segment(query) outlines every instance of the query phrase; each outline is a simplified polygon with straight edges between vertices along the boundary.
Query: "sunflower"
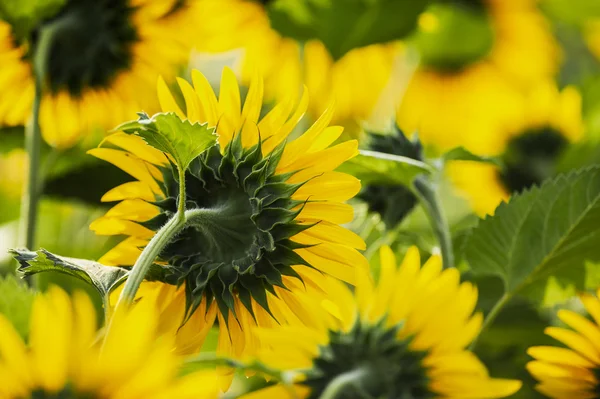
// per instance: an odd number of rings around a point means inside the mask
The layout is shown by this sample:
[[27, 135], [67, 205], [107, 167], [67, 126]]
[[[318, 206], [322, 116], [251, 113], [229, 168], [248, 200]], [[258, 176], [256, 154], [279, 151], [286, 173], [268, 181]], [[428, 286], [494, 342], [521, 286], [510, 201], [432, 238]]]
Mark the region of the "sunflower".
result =
[[[415, 40], [422, 56], [421, 65], [415, 73], [403, 97], [396, 118], [405, 132], [417, 131], [424, 144], [434, 146], [441, 150], [462, 146], [479, 155], [495, 155], [502, 151], [508, 131], [514, 128], [513, 121], [518, 120], [523, 102], [522, 94], [541, 81], [550, 78], [557, 69], [558, 51], [546, 21], [536, 8], [536, 0], [466, 0], [448, 4], [437, 4], [420, 16], [420, 29]], [[457, 42], [449, 42], [453, 37]]]
[[[186, 62], [192, 44], [190, 38], [195, 36], [194, 23], [196, 2], [173, 0], [68, 0], [59, 14], [44, 24], [60, 26], [53, 38], [46, 67], [46, 92], [42, 100], [40, 119], [42, 134], [48, 144], [61, 148], [71, 147], [85, 133], [95, 128], [110, 129], [132, 113], [143, 109], [150, 111], [157, 107], [149, 90], [159, 74], [173, 76], [177, 66]], [[0, 59], [2, 66], [0, 73], [0, 125], [23, 125], [30, 115], [34, 98], [34, 84], [31, 49], [36, 49], [36, 33], [31, 44], [16, 35], [8, 23], [0, 21]]]
[[[199, 346], [207, 331], [204, 327], [219, 321], [219, 353], [239, 358], [259, 345], [249, 327], [293, 323], [311, 324], [313, 317], [309, 309], [313, 299], [328, 295], [320, 286], [327, 278], [336, 278], [354, 284], [355, 268], [368, 268], [367, 261], [356, 249], [364, 249], [364, 242], [357, 236], [339, 225], [353, 220], [353, 207], [342, 202], [352, 197], [360, 190], [360, 182], [352, 176], [334, 171], [338, 166], [358, 153], [356, 140], [330, 146], [342, 133], [342, 127], [329, 126], [334, 111], [331, 107], [303, 134], [291, 141], [288, 136], [302, 117], [308, 106], [306, 91], [295, 108], [294, 96], [278, 104], [259, 121], [263, 95], [262, 79], [256, 78], [251, 84], [242, 109], [237, 79], [229, 68], [223, 71], [218, 101], [205, 77], [198, 71], [192, 71], [193, 86], [183, 79], [178, 80], [186, 105], [186, 113], [181, 110], [164, 82], [159, 79], [158, 94], [163, 111], [175, 112], [180, 118], [215, 126], [220, 143], [194, 160], [186, 178], [188, 206], [214, 210], [214, 216], [200, 228], [188, 227], [160, 253], [160, 261], [167, 266], [170, 275], [156, 288], [162, 291], [156, 294], [170, 309], [168, 316], [197, 325], [196, 340]], [[112, 163], [138, 179], [110, 190], [102, 201], [121, 201], [91, 225], [91, 229], [101, 235], [124, 235], [129, 236], [99, 261], [111, 265], [132, 265], [140, 254], [140, 250], [174, 212], [178, 189], [171, 166], [164, 154], [148, 146], [138, 137], [118, 133], [107, 138], [105, 142], [117, 148], [99, 148], [89, 151], [95, 156]], [[229, 386], [229, 372], [223, 386]], [[189, 351], [198, 350], [191, 345]]]
[[[301, 91], [303, 84], [308, 88], [312, 101], [309, 107], [310, 117], [315, 119], [325, 111], [331, 99], [336, 101], [336, 110], [333, 121], [349, 127], [356, 127], [357, 122], [368, 119], [376, 107], [385, 87], [389, 83], [402, 52], [402, 48], [398, 42], [376, 44], [355, 48], [343, 54], [333, 55], [322, 41], [315, 39], [301, 44], [291, 38], [283, 36], [272, 27], [265, 6], [265, 2], [242, 0], [226, 0], [204, 5], [207, 11], [217, 16], [210, 21], [207, 30], [211, 32], [211, 52], [243, 48], [244, 54], [241, 68], [242, 77], [245, 82], [249, 82], [256, 69], [260, 69], [265, 81], [265, 98], [280, 100], [286, 98], [290, 93]], [[392, 111], [388, 117], [394, 116]]]
[[[562, 310], [558, 312], [559, 319], [572, 329], [553, 327], [546, 328], [545, 333], [564, 344], [567, 348], [550, 346], [531, 347], [527, 353], [535, 359], [527, 364], [527, 369], [539, 382], [536, 389], [547, 397], [560, 399], [565, 398], [576, 398], [587, 399], [600, 398], [600, 380], [599, 376], [600, 364], [600, 300], [596, 296], [589, 294], [584, 294], [580, 296], [587, 312], [592, 316], [592, 321], [581, 315], [569, 310]], [[596, 294], [600, 295], [600, 291]]]
[[0, 398], [12, 399], [25, 398], [53, 399], [66, 398], [140, 399], [195, 398], [218, 398], [215, 372], [196, 372], [183, 377], [177, 375], [180, 361], [171, 351], [173, 343], [167, 335], [157, 336], [155, 312], [145, 304], [136, 305], [131, 311], [119, 311], [114, 316], [109, 334], [98, 339], [95, 310], [87, 295], [77, 291], [71, 299], [63, 290], [52, 286], [47, 293], [37, 296], [32, 309], [28, 342], [24, 342], [7, 319], [0, 313]]
[[527, 105], [523, 109], [523, 118], [516, 130], [511, 132], [506, 146], [501, 156], [502, 166], [471, 161], [453, 161], [449, 163], [447, 173], [457, 189], [470, 201], [473, 208], [478, 215], [492, 214], [501, 201], [507, 201], [512, 192], [520, 192], [534, 185], [539, 185], [546, 179], [554, 175], [556, 162], [568, 145], [581, 139], [584, 131], [581, 108], [582, 104], [581, 94], [573, 87], [566, 87], [560, 93], [553, 83], [546, 83], [533, 90], [528, 97]]
[[[500, 398], [516, 393], [522, 384], [517, 381], [491, 378], [483, 364], [466, 347], [478, 333], [482, 322], [481, 313], [473, 314], [477, 299], [477, 290], [470, 282], [460, 283], [460, 273], [454, 268], [443, 270], [440, 257], [434, 255], [421, 267], [418, 250], [414, 247], [409, 249], [400, 267], [396, 266], [395, 256], [389, 247], [382, 247], [380, 254], [381, 266], [378, 284], [374, 284], [369, 275], [363, 274], [354, 294], [344, 283], [333, 281], [327, 286], [330, 296], [322, 302], [322, 328], [318, 330], [295, 326], [285, 326], [277, 330], [260, 330], [259, 334], [270, 342], [272, 346], [260, 352], [259, 359], [274, 368], [299, 373], [294, 387], [300, 398], [318, 398], [332, 381], [351, 377], [352, 385], [338, 392], [338, 397], [359, 397], [355, 392], [362, 392], [362, 397], [409, 398]], [[287, 398], [285, 386], [276, 385], [249, 395], [250, 398]]]

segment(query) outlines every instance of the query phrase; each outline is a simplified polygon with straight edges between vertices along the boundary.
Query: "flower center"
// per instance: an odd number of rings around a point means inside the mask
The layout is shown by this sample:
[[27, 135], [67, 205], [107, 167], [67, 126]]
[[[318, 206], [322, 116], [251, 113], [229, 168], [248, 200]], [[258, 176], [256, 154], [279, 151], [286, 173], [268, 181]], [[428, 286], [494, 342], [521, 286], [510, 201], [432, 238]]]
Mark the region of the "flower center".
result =
[[419, 17], [419, 29], [414, 38], [414, 42], [419, 50], [422, 62], [425, 67], [441, 72], [456, 72], [480, 60], [489, 54], [494, 44], [494, 33], [484, 9], [477, 1], [469, 1], [464, 3], [450, 4], [437, 4], [431, 7]]
[[[132, 47], [139, 38], [131, 20], [136, 9], [126, 0], [70, 0], [61, 12], [47, 23], [55, 26], [56, 32], [51, 46], [47, 69], [47, 80], [51, 91], [55, 93], [65, 89], [73, 96], [81, 95], [86, 88], [105, 88], [110, 85], [118, 73], [130, 68], [132, 61]], [[37, 43], [34, 35], [34, 48]]]
[[348, 333], [331, 331], [329, 344], [320, 348], [320, 356], [313, 361], [313, 368], [302, 383], [311, 388], [310, 399], [319, 398], [330, 382], [338, 376], [358, 370], [365, 370], [361, 377], [357, 378], [356, 384], [347, 386], [336, 398], [355, 399], [366, 397], [379, 398], [426, 399], [436, 397], [428, 388], [429, 381], [422, 363], [426, 353], [413, 351], [409, 347], [410, 339], [401, 339], [397, 338], [399, 327], [386, 328], [383, 321], [376, 325], [366, 325], [358, 321]]
[[[290, 276], [300, 278], [291, 266], [296, 265], [308, 265], [294, 250], [303, 246], [288, 240], [294, 235], [311, 226], [298, 224], [295, 220], [304, 202], [291, 199], [291, 195], [303, 184], [289, 184], [285, 182], [289, 175], [275, 175], [275, 169], [282, 154], [285, 142], [263, 158], [260, 144], [248, 149], [243, 149], [238, 136], [221, 154], [219, 147], [214, 147], [194, 160], [186, 177], [187, 209], [196, 210], [197, 214], [175, 240], [164, 249], [160, 255], [161, 260], [168, 264], [169, 275], [165, 282], [179, 285], [185, 283], [188, 301], [187, 306], [188, 315], [192, 314], [205, 297], [209, 302], [215, 299], [221, 312], [226, 316], [230, 310], [235, 314], [234, 301], [238, 299], [253, 314], [251, 298], [269, 312], [266, 293], [273, 292], [274, 286], [285, 287], [281, 277]], [[160, 215], [143, 224], [149, 228], [156, 230], [175, 214], [179, 187], [171, 168], [165, 168], [163, 187], [166, 198], [156, 204], [161, 210]]]
[[555, 175], [555, 168], [557, 159], [561, 155], [567, 144], [567, 140], [557, 131], [549, 127], [530, 131], [514, 139], [510, 142], [503, 158], [504, 167], [500, 172], [500, 179], [505, 185], [510, 192], [520, 192], [534, 185], [539, 185], [546, 179]]
[[30, 399], [95, 399], [97, 396], [93, 394], [81, 393], [75, 392], [69, 384], [68, 386], [61, 390], [62, 391], [50, 393], [43, 390], [37, 390], [31, 393]]

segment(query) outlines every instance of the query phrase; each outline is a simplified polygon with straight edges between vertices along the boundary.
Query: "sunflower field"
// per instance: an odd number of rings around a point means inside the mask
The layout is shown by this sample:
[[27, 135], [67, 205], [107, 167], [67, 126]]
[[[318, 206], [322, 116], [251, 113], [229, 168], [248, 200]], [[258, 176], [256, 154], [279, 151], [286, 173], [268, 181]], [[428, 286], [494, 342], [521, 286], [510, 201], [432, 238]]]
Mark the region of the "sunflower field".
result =
[[0, 0], [0, 399], [600, 399], [600, 0]]

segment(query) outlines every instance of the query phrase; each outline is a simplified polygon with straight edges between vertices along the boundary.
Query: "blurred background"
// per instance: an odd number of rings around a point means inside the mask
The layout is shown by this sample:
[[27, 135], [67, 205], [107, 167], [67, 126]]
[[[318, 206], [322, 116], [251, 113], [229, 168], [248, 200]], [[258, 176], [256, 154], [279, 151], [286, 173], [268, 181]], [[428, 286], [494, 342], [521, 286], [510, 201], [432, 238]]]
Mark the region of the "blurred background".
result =
[[[311, 98], [303, 126], [310, 124], [333, 101], [337, 107], [333, 123], [345, 126], [345, 138], [358, 138], [361, 147], [444, 165], [438, 179], [442, 201], [452, 229], [454, 246], [459, 248], [468, 228], [515, 192], [523, 191], [559, 173], [600, 162], [600, 0], [28, 0], [0, 0], [0, 275], [11, 276], [16, 266], [7, 249], [23, 246], [19, 232], [22, 194], [27, 181], [29, 163], [25, 149], [25, 128], [39, 99], [39, 121], [43, 142], [35, 163], [41, 170], [39, 217], [34, 245], [65, 256], [98, 260], [120, 240], [95, 234], [88, 226], [113, 205], [102, 200], [107, 191], [134, 178], [117, 168], [85, 153], [100, 144], [106, 133], [121, 122], [136, 118], [136, 111], [157, 112], [156, 83], [159, 74], [184, 99], [175, 77], [190, 80], [190, 69], [200, 69], [218, 92], [222, 67], [231, 66], [243, 84], [259, 73], [265, 80], [265, 111], [276, 102], [297, 102], [305, 85]], [[522, 366], [527, 361], [526, 346], [547, 342], [542, 332], [555, 306], [568, 306], [575, 289], [600, 285], [597, 271], [570, 286], [557, 285], [544, 288], [542, 308], [534, 307], [525, 299], [507, 308], [482, 339], [477, 351], [495, 376], [529, 379]], [[414, 244], [426, 255], [437, 251], [435, 237], [415, 198], [402, 185], [368, 184], [353, 203], [357, 214], [351, 227], [368, 242], [367, 257], [372, 260], [381, 244], [391, 244], [399, 253]], [[57, 283], [69, 290], [86, 288], [71, 277], [41, 274], [39, 284]], [[515, 398], [538, 398], [536, 393], [526, 386]], [[491, 292], [499, 287], [495, 281], [479, 282]]]

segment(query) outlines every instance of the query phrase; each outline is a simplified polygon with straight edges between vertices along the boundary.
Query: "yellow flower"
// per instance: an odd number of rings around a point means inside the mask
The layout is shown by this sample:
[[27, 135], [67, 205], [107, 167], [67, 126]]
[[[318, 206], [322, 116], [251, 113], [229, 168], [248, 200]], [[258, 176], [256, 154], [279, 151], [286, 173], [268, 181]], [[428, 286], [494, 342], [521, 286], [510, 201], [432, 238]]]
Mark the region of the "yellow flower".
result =
[[[129, 0], [120, 2], [116, 9], [112, 2], [88, 0], [84, 1], [68, 1], [54, 23], [65, 25], [51, 46], [46, 75], [47, 89], [42, 101], [40, 120], [43, 137], [52, 146], [63, 148], [73, 146], [82, 135], [96, 128], [105, 129], [113, 127], [133, 113], [142, 109], [150, 112], [157, 107], [151, 89], [158, 75], [173, 76], [177, 66], [186, 62], [192, 44], [190, 38], [194, 36], [195, 2], [171, 0]], [[0, 100], [0, 125], [23, 125], [30, 116], [34, 97], [34, 82], [28, 49], [36, 47], [21, 43], [6, 22], [0, 21], [0, 90], [3, 94]]]
[[598, 375], [598, 370], [600, 366], [600, 302], [597, 297], [590, 294], [582, 294], [581, 299], [586, 309], [592, 317], [592, 321], [572, 311], [562, 310], [557, 313], [560, 320], [573, 329], [554, 327], [546, 328], [545, 333], [564, 344], [567, 348], [550, 346], [531, 347], [527, 353], [535, 359], [527, 364], [527, 369], [539, 382], [535, 389], [548, 397], [560, 399], [565, 398], [591, 399], [600, 397], [599, 393], [600, 381]]
[[[484, 25], [479, 33], [471, 35], [465, 42], [475, 41], [480, 35], [483, 41], [474, 43], [479, 47], [464, 49], [465, 53], [458, 55], [459, 59], [454, 59], [450, 55], [440, 60], [435, 52], [429, 58], [424, 55], [422, 63], [414, 75], [402, 99], [397, 115], [401, 129], [409, 133], [417, 131], [423, 143], [447, 150], [460, 145], [479, 155], [495, 155], [501, 152], [507, 137], [506, 132], [514, 129], [513, 121], [518, 120], [523, 102], [522, 94], [535, 84], [552, 76], [557, 68], [558, 52], [547, 22], [536, 8], [535, 0], [506, 1], [502, 0], [483, 0], [481, 6], [444, 6], [450, 27], [461, 33], [464, 28], [455, 16], [464, 14], [470, 22]], [[432, 35], [434, 44], [445, 38], [434, 35], [448, 36], [441, 30], [437, 15], [427, 11], [420, 19], [421, 35]], [[455, 45], [449, 43], [443, 50], [454, 51]]]
[[217, 17], [207, 23], [211, 25], [206, 29], [211, 32], [211, 51], [223, 51], [236, 48], [243, 48], [242, 76], [245, 82], [250, 81], [257, 68], [265, 78], [265, 98], [278, 100], [285, 99], [289, 94], [298, 92], [304, 84], [308, 88], [312, 101], [309, 107], [310, 116], [315, 119], [325, 110], [332, 99], [336, 102], [336, 111], [333, 118], [334, 123], [340, 123], [349, 126], [355, 125], [358, 121], [368, 119], [376, 106], [384, 88], [388, 84], [401, 49], [398, 43], [377, 44], [353, 49], [338, 59], [334, 59], [321, 40], [311, 40], [301, 45], [295, 40], [282, 36], [272, 28], [265, 7], [260, 2], [244, 0], [223, 0], [216, 2], [208, 2], [204, 7]]
[[142, 304], [129, 311], [119, 311], [113, 316], [110, 332], [104, 337], [98, 335], [95, 310], [87, 295], [77, 291], [72, 299], [60, 288], [52, 287], [47, 293], [36, 297], [32, 310], [28, 343], [23, 342], [7, 319], [0, 314], [0, 398], [12, 399], [25, 398], [60, 398], [83, 397], [114, 399], [218, 398], [215, 372], [204, 371], [190, 374], [184, 377], [177, 377], [180, 360], [171, 352], [173, 341], [166, 336], [157, 337], [156, 316], [151, 307]]
[[539, 86], [531, 92], [523, 109], [523, 116], [516, 129], [508, 134], [508, 142], [501, 157], [503, 164], [502, 169], [494, 165], [470, 161], [453, 161], [448, 164], [447, 174], [461, 194], [469, 200], [475, 212], [481, 216], [494, 213], [495, 208], [503, 201], [507, 201], [511, 193], [520, 192], [532, 186], [541, 184], [543, 180], [554, 175], [554, 164], [570, 142], [576, 142], [582, 138], [584, 130], [581, 111], [582, 101], [579, 93], [575, 87], [566, 87], [561, 93], [553, 83], [548, 82]]
[[6, 195], [10, 199], [19, 199], [22, 194], [22, 188], [27, 172], [27, 155], [23, 149], [17, 148], [5, 154], [0, 155], [0, 168], [3, 172], [0, 178], [0, 192]]
[[[341, 375], [354, 376], [354, 384], [339, 393], [339, 397], [354, 397], [352, 389], [362, 389], [365, 397], [399, 398], [404, 397], [469, 398], [502, 398], [514, 393], [522, 386], [519, 381], [490, 378], [486, 368], [466, 347], [478, 333], [482, 322], [481, 314], [473, 313], [477, 300], [477, 290], [470, 282], [460, 283], [460, 274], [455, 268], [442, 270], [441, 258], [433, 256], [421, 267], [418, 250], [412, 246], [398, 269], [394, 254], [387, 246], [381, 249], [381, 266], [378, 284], [374, 284], [368, 275], [364, 274], [354, 293], [343, 283], [333, 281], [326, 287], [330, 295], [321, 304], [329, 313], [321, 312], [322, 328], [316, 329], [289, 326], [276, 330], [262, 330], [258, 333], [272, 344], [270, 348], [261, 352], [259, 359], [271, 367], [286, 371], [302, 370], [295, 386], [299, 396], [303, 398], [319, 398], [328, 384]], [[290, 398], [283, 386], [276, 385], [247, 396], [251, 398]]]
[[[364, 249], [364, 241], [340, 225], [353, 219], [353, 208], [344, 202], [360, 191], [360, 182], [352, 176], [334, 171], [338, 166], [358, 153], [356, 140], [331, 146], [342, 133], [342, 127], [328, 126], [334, 113], [331, 107], [303, 134], [293, 140], [288, 137], [308, 108], [306, 91], [295, 108], [293, 96], [278, 104], [260, 119], [264, 85], [259, 78], [252, 82], [242, 109], [238, 84], [232, 70], [224, 69], [218, 101], [205, 77], [198, 71], [192, 71], [193, 86], [183, 79], [178, 80], [186, 104], [187, 114], [182, 111], [161, 79], [158, 85], [158, 94], [163, 111], [173, 111], [182, 118], [215, 126], [219, 137], [219, 145], [204, 153], [194, 161], [186, 179], [188, 205], [214, 211], [202, 227], [187, 227], [160, 255], [161, 261], [169, 267], [168, 284], [156, 284], [154, 297], [165, 304], [167, 317], [181, 323], [185, 318], [194, 339], [181, 339], [188, 352], [197, 350], [210, 326], [219, 318], [218, 352], [227, 356], [242, 357], [260, 344], [249, 328], [253, 325], [274, 326], [278, 323], [313, 324], [313, 316], [309, 305], [313, 299], [328, 295], [320, 286], [331, 276], [354, 284], [355, 268], [368, 268], [367, 261], [356, 249]], [[132, 265], [140, 254], [140, 250], [173, 212], [179, 188], [164, 154], [148, 146], [138, 137], [117, 133], [105, 140], [116, 148], [98, 148], [89, 152], [119, 167], [138, 180], [112, 189], [103, 197], [103, 201], [121, 201], [90, 226], [96, 233], [106, 235], [124, 235], [129, 237], [99, 260], [108, 265]], [[228, 371], [223, 387], [228, 387], [230, 375]]]

